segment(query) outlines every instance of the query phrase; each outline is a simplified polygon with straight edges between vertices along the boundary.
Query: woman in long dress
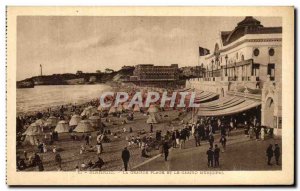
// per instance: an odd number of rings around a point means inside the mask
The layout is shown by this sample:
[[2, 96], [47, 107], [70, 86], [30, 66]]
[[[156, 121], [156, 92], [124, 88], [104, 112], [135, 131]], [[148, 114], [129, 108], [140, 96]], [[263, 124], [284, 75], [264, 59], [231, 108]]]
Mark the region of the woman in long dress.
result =
[[262, 126], [261, 131], [261, 140], [264, 140], [265, 134], [264, 128]]

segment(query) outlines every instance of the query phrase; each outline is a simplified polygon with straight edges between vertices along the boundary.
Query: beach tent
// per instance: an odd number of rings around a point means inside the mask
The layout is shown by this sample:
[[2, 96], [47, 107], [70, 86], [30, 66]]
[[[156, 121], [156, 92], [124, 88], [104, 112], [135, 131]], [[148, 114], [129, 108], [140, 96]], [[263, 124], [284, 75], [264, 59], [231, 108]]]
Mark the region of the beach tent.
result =
[[46, 121], [44, 125], [50, 127], [55, 127], [57, 125], [58, 119], [56, 117], [52, 116], [50, 116]]
[[90, 121], [86, 120], [81, 120], [77, 126], [74, 130], [75, 132], [82, 133], [95, 131], [95, 130], [90, 123]]
[[104, 107], [100, 105], [99, 105], [97, 109], [99, 111], [105, 111], [109, 110], [109, 107]]
[[123, 112], [123, 107], [120, 103], [117, 108], [117, 112]]
[[70, 121], [69, 122], [69, 126], [77, 126], [80, 121], [81, 121], [81, 117], [80, 116], [75, 114], [75, 115], [72, 116]]
[[87, 117], [91, 116], [96, 113], [97, 113], [97, 109], [95, 107], [91, 106], [90, 106], [86, 108], [85, 108], [81, 114], [81, 116], [87, 116]]
[[39, 126], [44, 126], [45, 125], [45, 121], [43, 119], [39, 119], [35, 121], [35, 124]]
[[158, 112], [158, 108], [154, 105], [150, 105], [149, 109], [148, 110], [149, 113], [157, 113]]
[[112, 106], [109, 111], [109, 114], [116, 113], [117, 112], [117, 108], [113, 106]]
[[140, 112], [141, 111], [139, 105], [137, 103], [134, 107], [133, 111], [136, 112]]
[[67, 122], [63, 120], [61, 120], [61, 122], [60, 120], [56, 126], [55, 130], [53, 131], [56, 131], [58, 133], [63, 133], [71, 131], [70, 130], [70, 128]]
[[123, 105], [123, 109], [127, 111], [132, 111], [132, 107], [129, 107], [129, 102], [125, 102]]
[[158, 121], [157, 117], [155, 113], [149, 113], [148, 118], [146, 122], [147, 123], [149, 124], [154, 123], [152, 124], [158, 123]]
[[101, 127], [101, 118], [98, 116], [91, 116], [89, 119], [91, 126], [95, 128], [96, 129], [100, 127]]
[[44, 132], [43, 134], [42, 127], [34, 123], [32, 123], [26, 130], [26, 131], [22, 134], [26, 136], [24, 142], [24, 144], [37, 145], [38, 143], [38, 139], [41, 140], [41, 137], [42, 139]]

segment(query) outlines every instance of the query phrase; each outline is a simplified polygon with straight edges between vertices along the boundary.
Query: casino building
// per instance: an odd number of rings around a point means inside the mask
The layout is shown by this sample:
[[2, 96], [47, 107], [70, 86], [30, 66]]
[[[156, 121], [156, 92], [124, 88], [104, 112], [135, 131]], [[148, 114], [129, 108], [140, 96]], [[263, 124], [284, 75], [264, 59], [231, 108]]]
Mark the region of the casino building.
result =
[[[241, 112], [252, 107], [259, 107], [261, 112], [260, 119], [262, 125], [273, 129], [275, 134], [281, 135], [282, 106], [281, 93], [282, 69], [282, 27], [278, 26], [272, 27], [264, 27], [262, 23], [254, 18], [249, 16], [244, 18], [241, 22], [237, 23], [236, 27], [230, 31], [221, 31], [219, 41], [215, 42], [214, 50], [206, 51], [209, 53], [200, 57], [200, 63], [205, 69], [204, 77], [200, 78], [196, 78], [186, 81], [186, 86], [201, 91], [219, 93], [220, 101], [225, 100], [229, 97], [239, 98], [244, 100], [244, 105], [238, 106], [240, 104], [234, 105], [234, 109], [226, 108], [220, 111], [220, 115], [229, 115], [237, 111]], [[204, 115], [214, 114], [203, 110]], [[214, 113], [218, 116], [218, 110]], [[247, 106], [245, 102], [249, 103]], [[225, 111], [231, 111], [226, 113]]]

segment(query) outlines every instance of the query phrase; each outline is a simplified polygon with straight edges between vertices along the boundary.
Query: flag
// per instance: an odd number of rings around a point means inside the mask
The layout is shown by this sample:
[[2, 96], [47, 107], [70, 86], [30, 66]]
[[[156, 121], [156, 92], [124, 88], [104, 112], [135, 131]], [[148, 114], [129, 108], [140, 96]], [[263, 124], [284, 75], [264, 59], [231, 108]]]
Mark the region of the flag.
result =
[[199, 56], [204, 56], [210, 54], [210, 51], [209, 50], [205, 48], [199, 47]]

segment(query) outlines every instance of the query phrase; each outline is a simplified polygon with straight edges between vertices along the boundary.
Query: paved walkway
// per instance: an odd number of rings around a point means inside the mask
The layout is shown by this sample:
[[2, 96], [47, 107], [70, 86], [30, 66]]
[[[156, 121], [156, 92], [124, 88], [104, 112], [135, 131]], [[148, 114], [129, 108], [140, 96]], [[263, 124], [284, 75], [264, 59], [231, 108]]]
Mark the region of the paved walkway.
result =
[[[194, 147], [194, 140], [188, 141], [185, 149], [181, 149], [177, 148], [171, 150], [169, 155], [169, 159], [166, 163], [164, 160], [164, 157], [160, 156], [155, 158], [132, 170], [145, 171], [186, 171], [217, 170], [222, 170], [226, 171], [231, 170], [281, 170], [281, 166], [275, 165], [275, 160], [273, 157], [272, 162], [274, 165], [268, 167], [266, 160], [267, 160], [265, 152], [268, 145], [277, 143], [281, 146], [281, 139], [268, 139], [264, 141], [259, 141], [251, 140], [243, 135], [240, 134], [227, 138], [227, 148], [225, 152], [220, 153], [220, 168], [207, 167], [207, 157], [206, 152], [210, 145], [206, 142], [202, 142], [201, 147]], [[218, 142], [220, 136], [216, 136], [215, 140], [218, 144], [220, 148], [221, 145]]]

